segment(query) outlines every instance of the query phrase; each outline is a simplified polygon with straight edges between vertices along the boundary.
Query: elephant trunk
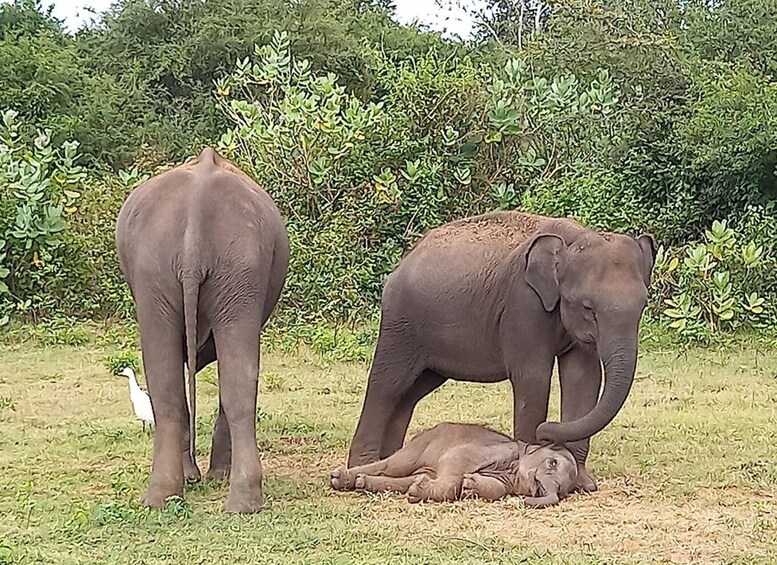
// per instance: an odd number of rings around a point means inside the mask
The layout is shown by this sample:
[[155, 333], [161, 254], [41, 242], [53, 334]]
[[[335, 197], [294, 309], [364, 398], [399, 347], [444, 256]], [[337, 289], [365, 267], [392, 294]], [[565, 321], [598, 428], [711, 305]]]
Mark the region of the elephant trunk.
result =
[[551, 441], [557, 444], [570, 443], [588, 438], [599, 432], [611, 422], [623, 406], [632, 386], [636, 369], [638, 345], [637, 324], [625, 326], [623, 324], [604, 335], [600, 331], [598, 352], [604, 366], [605, 383], [603, 392], [596, 406], [587, 414], [579, 419], [567, 422], [546, 422], [537, 427], [536, 436], [538, 441]]

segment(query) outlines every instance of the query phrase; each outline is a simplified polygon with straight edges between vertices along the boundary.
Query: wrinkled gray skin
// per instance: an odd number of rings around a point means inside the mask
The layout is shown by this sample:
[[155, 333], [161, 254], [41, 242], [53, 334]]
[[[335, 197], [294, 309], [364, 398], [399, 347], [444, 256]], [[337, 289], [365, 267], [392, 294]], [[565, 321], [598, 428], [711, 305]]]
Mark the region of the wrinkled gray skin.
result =
[[[122, 270], [136, 305], [144, 367], [156, 422], [152, 469], [149, 486], [140, 501], [147, 506], [161, 508], [170, 495], [183, 495], [184, 478], [197, 481], [201, 475], [194, 456], [195, 388], [194, 373], [219, 358], [219, 412], [213, 436], [209, 478], [230, 478], [230, 491], [224, 509], [229, 512], [255, 512], [263, 506], [261, 464], [255, 434], [260, 331], [274, 309], [285, 281], [289, 256], [288, 238], [280, 213], [270, 197], [254, 181], [208, 147], [197, 158], [143, 183], [132, 192], [119, 212], [116, 242]], [[183, 366], [188, 365], [191, 410], [187, 407]]]
[[[637, 361], [638, 331], [656, 254], [653, 238], [597, 233], [569, 219], [556, 219], [514, 212], [497, 212], [449, 223], [426, 233], [390, 276], [383, 291], [380, 330], [361, 415], [350, 449], [349, 468], [383, 460], [401, 447], [416, 403], [449, 379], [488, 383], [510, 379], [514, 400], [514, 437], [529, 444], [541, 441], [568, 445], [579, 464], [578, 489], [592, 492], [597, 486], [585, 467], [590, 437], [604, 428], [622, 408], [632, 384]], [[552, 369], [558, 358], [561, 392], [561, 423], [546, 422]], [[603, 363], [606, 382], [599, 399]]]
[[511, 495], [522, 495], [527, 506], [539, 508], [555, 505], [572, 491], [577, 482], [578, 469], [574, 456], [565, 448], [551, 445], [543, 446], [526, 444], [483, 426], [469, 424], [443, 423], [420, 433], [399, 450], [385, 459], [369, 464], [348, 469], [342, 468], [331, 471], [330, 484], [336, 490], [360, 490], [370, 492], [394, 492], [407, 493], [409, 502], [432, 501], [444, 502], [465, 498], [477, 498], [495, 500]]

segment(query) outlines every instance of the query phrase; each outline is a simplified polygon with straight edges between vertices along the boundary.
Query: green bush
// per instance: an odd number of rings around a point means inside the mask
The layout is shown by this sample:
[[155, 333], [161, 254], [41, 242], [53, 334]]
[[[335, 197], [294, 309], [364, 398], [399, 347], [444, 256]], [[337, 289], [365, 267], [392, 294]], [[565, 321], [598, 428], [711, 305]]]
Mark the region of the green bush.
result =
[[119, 210], [130, 189], [146, 177], [135, 170], [121, 173], [119, 178], [89, 176], [85, 168], [79, 165], [78, 143], [65, 142], [58, 146], [52, 145], [50, 132], [40, 132], [31, 140], [23, 132], [30, 130], [14, 111], [8, 110], [2, 114], [0, 125], [0, 323], [7, 323], [11, 316], [36, 321], [55, 315], [85, 317], [129, 317], [133, 311], [130, 293], [120, 272], [114, 244], [115, 222]]
[[424, 231], [453, 219], [493, 208], [495, 181], [512, 179], [526, 186], [555, 177], [571, 163], [584, 161], [607, 145], [607, 129], [618, 117], [618, 91], [605, 71], [584, 85], [573, 76], [533, 77], [524, 63], [511, 58], [501, 70], [476, 65], [466, 56], [441, 60], [434, 53], [410, 62], [394, 62], [376, 52], [376, 81], [382, 94], [380, 102], [364, 102], [344, 89], [333, 74], [314, 73], [306, 60], [292, 57], [288, 35], [277, 32], [271, 44], [256, 48], [255, 56], [239, 62], [236, 71], [215, 84], [234, 127], [223, 135], [219, 146], [267, 188], [283, 211], [290, 234], [292, 252], [284, 303], [303, 320], [348, 320], [369, 317], [377, 304], [386, 274], [394, 268], [403, 253]]
[[777, 322], [777, 270], [777, 260], [771, 248], [767, 248], [758, 241], [744, 238], [724, 221], [716, 221], [705, 233], [704, 242], [667, 250], [660, 248], [656, 262], [653, 289], [654, 299], [651, 314], [674, 331], [683, 341], [707, 341], [743, 330], [761, 330], [775, 326]]
[[593, 171], [589, 173], [575, 173], [541, 183], [535, 190], [526, 191], [521, 198], [521, 208], [529, 212], [558, 217], [571, 217], [594, 229], [621, 232], [631, 232], [646, 228], [648, 213], [638, 199], [635, 191], [630, 185], [630, 180], [625, 175], [604, 171]]
[[0, 318], [7, 323], [11, 310], [28, 313], [34, 317], [57, 308], [57, 300], [62, 298], [62, 281], [68, 268], [69, 218], [75, 210], [86, 174], [83, 168], [76, 164], [78, 143], [66, 142], [59, 147], [52, 147], [49, 132], [39, 132], [32, 142], [21, 137], [21, 125], [16, 111], [6, 110], [2, 115], [0, 126]]

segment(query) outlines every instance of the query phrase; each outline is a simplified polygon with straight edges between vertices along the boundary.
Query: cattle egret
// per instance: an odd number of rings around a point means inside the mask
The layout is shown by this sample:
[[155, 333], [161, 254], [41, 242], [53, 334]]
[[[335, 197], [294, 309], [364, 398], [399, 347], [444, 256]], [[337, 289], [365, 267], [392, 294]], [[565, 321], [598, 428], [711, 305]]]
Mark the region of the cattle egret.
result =
[[144, 432], [146, 424], [154, 426], [154, 416], [151, 401], [147, 393], [140, 388], [137, 382], [134, 371], [129, 367], [122, 370], [120, 375], [128, 378], [130, 397], [136, 417], [142, 421]]

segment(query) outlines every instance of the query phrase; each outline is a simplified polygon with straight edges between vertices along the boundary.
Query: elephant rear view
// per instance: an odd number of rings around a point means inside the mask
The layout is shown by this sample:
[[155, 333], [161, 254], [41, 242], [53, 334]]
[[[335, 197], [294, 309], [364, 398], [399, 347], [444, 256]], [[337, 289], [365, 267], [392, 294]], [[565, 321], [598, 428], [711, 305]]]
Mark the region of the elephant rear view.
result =
[[[224, 508], [226, 512], [256, 512], [263, 506], [261, 463], [255, 437], [260, 332], [276, 306], [286, 277], [289, 257], [288, 237], [280, 212], [268, 194], [238, 168], [208, 147], [195, 159], [146, 181], [131, 193], [118, 215], [116, 241], [121, 267], [136, 306], [144, 368], [156, 422], [152, 469], [149, 486], [140, 501], [150, 507], [163, 507], [168, 496], [183, 494], [184, 477], [196, 481], [200, 476], [194, 451], [196, 406], [195, 372], [219, 359], [219, 413], [214, 430], [209, 477], [230, 479], [230, 492]], [[184, 364], [188, 367], [190, 408], [186, 403]]]

